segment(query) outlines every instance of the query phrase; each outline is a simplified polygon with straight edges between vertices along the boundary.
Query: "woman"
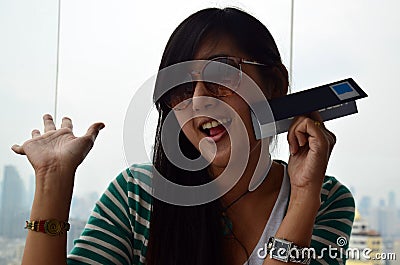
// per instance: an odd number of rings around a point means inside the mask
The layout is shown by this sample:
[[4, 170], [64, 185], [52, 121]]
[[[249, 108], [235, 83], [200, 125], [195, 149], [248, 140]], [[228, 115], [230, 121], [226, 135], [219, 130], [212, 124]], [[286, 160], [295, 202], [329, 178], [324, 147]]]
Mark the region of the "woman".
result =
[[[155, 98], [159, 116], [154, 149], [153, 165], [134, 165], [120, 174], [111, 184], [97, 204], [84, 231], [67, 260], [65, 251], [67, 223], [76, 169], [90, 150], [99, 131], [105, 126], [101, 123], [92, 124], [85, 136], [76, 138], [72, 133], [72, 121], [63, 117], [61, 128], [57, 130], [50, 115], [44, 115], [44, 135], [33, 129], [32, 138], [20, 146], [16, 145], [11, 148], [18, 154], [26, 155], [36, 172], [36, 190], [30, 220], [26, 226], [32, 230], [28, 233], [24, 255], [23, 264], [73, 264], [282, 264], [283, 260], [292, 263], [303, 263], [322, 264], [343, 264], [346, 258], [336, 252], [330, 255], [322, 249], [335, 248], [339, 237], [349, 238], [354, 214], [354, 201], [349, 191], [334, 178], [325, 176], [326, 167], [336, 138], [322, 123], [317, 115], [296, 117], [287, 133], [291, 156], [287, 165], [280, 161], [269, 161], [268, 151], [262, 141], [255, 138], [249, 105], [239, 94], [252, 89], [246, 85], [242, 76], [250, 76], [268, 99], [284, 96], [287, 92], [288, 76], [275, 43], [268, 30], [259, 21], [242, 11], [233, 8], [219, 9], [213, 8], [199, 11], [182, 22], [170, 37], [161, 61], [160, 70], [182, 62], [197, 60], [211, 61], [223, 67], [228, 81], [227, 87], [200, 80], [205, 77], [208, 63], [193, 64], [193, 69], [188, 72], [195, 81], [177, 86], [167, 91], [162, 91], [163, 79], [159, 76], [155, 91]], [[219, 199], [193, 206], [174, 205], [152, 196], [151, 184], [156, 173], [175, 183], [188, 186], [202, 185], [224, 174], [231, 160], [238, 156], [238, 150], [246, 150], [245, 154], [249, 161], [242, 170], [234, 171], [233, 177], [240, 177], [236, 185]], [[176, 135], [166, 134], [167, 139], [161, 139], [162, 131], [170, 114], [182, 130], [179, 134], [179, 145], [187, 159], [197, 159], [201, 153], [210, 166], [198, 170], [182, 169], [167, 157], [164, 142], [170, 143]], [[276, 248], [294, 251], [311, 246], [319, 257], [305, 254], [295, 257], [269, 249], [270, 243]], [[264, 165], [263, 170], [266, 176], [255, 190], [250, 192], [248, 188], [259, 162]], [[57, 237], [51, 237], [44, 227], [50, 227], [49, 223], [32, 221], [55, 219]], [[247, 149], [229, 136], [241, 128], [242, 137], [247, 139]], [[233, 67], [239, 74], [232, 74], [229, 67]]]

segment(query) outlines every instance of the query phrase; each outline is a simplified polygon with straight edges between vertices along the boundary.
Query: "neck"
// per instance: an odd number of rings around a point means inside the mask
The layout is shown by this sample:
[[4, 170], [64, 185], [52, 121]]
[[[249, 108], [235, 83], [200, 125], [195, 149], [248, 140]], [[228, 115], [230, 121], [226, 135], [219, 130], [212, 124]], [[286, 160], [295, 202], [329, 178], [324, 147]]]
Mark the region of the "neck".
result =
[[[271, 165], [271, 158], [269, 152], [269, 140], [260, 140], [257, 144], [250, 152], [248, 162], [246, 167], [241, 177], [234, 187], [230, 190], [222, 197], [222, 202], [224, 206], [228, 205], [249, 190], [251, 194], [246, 195], [246, 197], [256, 197], [268, 195], [269, 192], [255, 192], [256, 188], [264, 183], [268, 186], [266, 182], [271, 182], [276, 174], [276, 170], [269, 170], [273, 168]], [[220, 174], [223, 170], [223, 169], [219, 171]], [[264, 141], [262, 145], [260, 141]], [[215, 176], [215, 171], [213, 171], [213, 172]]]

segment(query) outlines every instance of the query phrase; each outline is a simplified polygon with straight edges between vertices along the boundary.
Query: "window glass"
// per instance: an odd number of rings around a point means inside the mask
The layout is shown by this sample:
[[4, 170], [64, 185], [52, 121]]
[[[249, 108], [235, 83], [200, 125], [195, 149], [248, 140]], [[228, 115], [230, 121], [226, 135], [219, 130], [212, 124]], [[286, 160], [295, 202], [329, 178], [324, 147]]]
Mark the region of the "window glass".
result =
[[0, 245], [4, 247], [0, 251], [0, 264], [18, 264], [22, 254], [26, 232], [24, 228], [25, 222], [29, 217], [29, 211], [33, 196], [34, 181], [33, 170], [25, 157], [16, 155], [11, 150], [12, 144], [21, 144], [27, 139], [31, 137], [31, 130], [35, 128], [42, 128], [42, 114], [54, 112], [55, 89], [57, 26], [57, 3], [53, 1], [36, 1], [15, 0], [11, 1], [0, 1], [0, 105], [1, 138], [0, 143]]
[[[102, 121], [107, 126], [100, 133], [93, 149], [77, 172], [71, 216], [76, 222], [76, 227], [82, 226], [97, 199], [114, 177], [131, 163], [150, 161], [145, 152], [136, 151], [136, 145], [124, 146], [123, 129], [139, 126], [135, 121], [125, 121], [127, 111], [137, 89], [157, 72], [164, 47], [171, 33], [182, 20], [190, 14], [205, 7], [237, 6], [257, 17], [269, 28], [279, 47], [284, 64], [290, 69], [290, 34], [291, 0], [247, 1], [162, 1], [158, 2], [121, 0], [115, 1], [74, 0], [61, 2], [60, 24], [58, 96], [56, 102], [58, 3], [53, 1], [8, 0], [0, 2], [0, 86], [2, 137], [0, 144], [0, 206], [5, 199], [2, 193], [6, 174], [19, 175], [20, 185], [26, 193], [20, 198], [23, 208], [18, 229], [22, 229], [33, 194], [33, 172], [25, 157], [14, 155], [10, 148], [15, 143], [21, 144], [30, 137], [31, 130], [35, 128], [42, 130], [42, 116], [46, 113], [54, 114], [57, 105], [56, 123], [58, 127], [63, 116], [73, 119], [75, 135], [83, 135], [92, 122]], [[400, 95], [396, 80], [400, 66], [398, 51], [400, 36], [397, 26], [400, 22], [398, 14], [399, 4], [396, 0], [375, 1], [369, 0], [344, 1], [338, 0], [333, 2], [304, 0], [294, 2], [293, 77], [290, 88], [294, 92], [350, 77], [354, 78], [370, 97], [357, 101], [359, 113], [326, 123], [327, 127], [337, 135], [337, 143], [332, 154], [327, 173], [336, 177], [353, 190], [361, 216], [367, 220], [370, 227], [381, 233], [384, 241], [400, 236], [398, 206], [395, 190], [399, 182], [395, 166], [400, 160], [396, 147], [400, 146], [398, 132], [396, 102]], [[142, 113], [148, 120], [149, 127], [136, 134], [138, 144], [144, 144], [149, 151], [154, 138], [155, 111]], [[281, 136], [274, 157], [287, 161], [288, 154], [285, 134]], [[6, 251], [0, 253], [0, 261], [9, 259]], [[128, 160], [124, 155], [127, 149], [134, 150]]]

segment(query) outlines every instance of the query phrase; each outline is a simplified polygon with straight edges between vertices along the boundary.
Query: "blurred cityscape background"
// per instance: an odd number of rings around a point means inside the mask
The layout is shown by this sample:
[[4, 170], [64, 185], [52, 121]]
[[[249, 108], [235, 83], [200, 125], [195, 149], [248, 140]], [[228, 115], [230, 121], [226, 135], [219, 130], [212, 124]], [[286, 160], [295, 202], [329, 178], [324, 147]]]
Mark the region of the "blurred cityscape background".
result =
[[[23, 229], [25, 226], [25, 221], [29, 219], [31, 206], [33, 199], [35, 184], [33, 175], [29, 176], [31, 180], [27, 186], [22, 179], [16, 167], [11, 165], [4, 166], [4, 174], [0, 186], [0, 244], [2, 247], [0, 250], [0, 265], [22, 264], [21, 263], [27, 230]], [[96, 202], [99, 198], [99, 193], [93, 192], [81, 197], [74, 196], [71, 205], [70, 221], [71, 227], [68, 236], [67, 250], [68, 252], [72, 249], [74, 240], [79, 237]]]
[[[350, 240], [350, 247], [362, 249], [371, 248], [371, 257], [377, 253], [382, 253], [386, 254], [393, 253], [392, 260], [382, 260], [368, 261], [360, 258], [350, 259], [348, 264], [382, 264], [391, 265], [400, 264], [400, 257], [396, 257], [400, 252], [400, 205], [397, 204], [396, 194], [393, 190], [387, 194], [381, 194], [382, 198], [378, 201], [374, 201], [370, 196], [357, 197], [357, 193], [353, 191], [356, 201], [357, 211], [352, 236]], [[22, 228], [25, 226], [25, 220], [29, 220], [29, 213], [34, 193], [34, 175], [29, 176], [30, 180], [28, 186], [24, 183], [16, 167], [11, 165], [6, 165], [3, 170], [4, 174], [0, 186], [0, 244], [2, 247], [0, 250], [0, 264], [9, 265], [20, 264], [22, 257], [25, 241], [27, 231]], [[92, 209], [100, 196], [96, 191], [82, 196], [74, 196], [72, 201], [70, 219], [71, 228], [68, 234], [67, 252], [72, 249], [74, 240], [78, 238], [83, 229]]]
[[[397, 134], [400, 130], [398, 102], [400, 95], [398, 80], [400, 65], [399, 0], [343, 0], [329, 1], [307, 0], [207, 0], [187, 1], [183, 0], [149, 1], [116, 0], [112, 2], [104, 0], [72, 0], [64, 1], [42, 0], [0, 0], [0, 123], [2, 127], [0, 135], [0, 257], [0, 265], [20, 264], [27, 231], [23, 229], [28, 218], [34, 190], [33, 171], [25, 157], [16, 155], [9, 148], [14, 144], [21, 144], [29, 138], [32, 129], [42, 129], [42, 115], [52, 113], [58, 126], [63, 116], [72, 117], [75, 135], [83, 135], [92, 122], [103, 121], [106, 126], [99, 135], [93, 149], [77, 171], [70, 216], [71, 230], [68, 234], [68, 250], [72, 247], [73, 241], [80, 233], [96, 201], [115, 176], [130, 164], [150, 161], [146, 153], [136, 152], [138, 146], [124, 146], [124, 126], [137, 127], [136, 121], [126, 120], [126, 112], [132, 98], [139, 87], [156, 72], [166, 43], [171, 33], [182, 20], [194, 12], [206, 7], [236, 6], [252, 14], [267, 26], [277, 43], [284, 63], [291, 73], [290, 90], [294, 92], [351, 77], [367, 92], [368, 98], [357, 101], [358, 114], [327, 122], [325, 126], [335, 133], [338, 140], [331, 157], [327, 173], [336, 177], [351, 189], [356, 199], [357, 215], [349, 246], [363, 249], [370, 248], [376, 253], [397, 253], [397, 260], [373, 261], [352, 259], [347, 264], [399, 264], [400, 180], [397, 167], [400, 163], [400, 138]], [[138, 129], [139, 133], [131, 136], [149, 148], [152, 143], [152, 128]], [[273, 154], [274, 158], [288, 161], [288, 149], [284, 133], [279, 138], [279, 147]], [[154, 112], [138, 108], [138, 112], [149, 118], [150, 128], [155, 126]], [[132, 150], [135, 155], [127, 156], [125, 150]]]

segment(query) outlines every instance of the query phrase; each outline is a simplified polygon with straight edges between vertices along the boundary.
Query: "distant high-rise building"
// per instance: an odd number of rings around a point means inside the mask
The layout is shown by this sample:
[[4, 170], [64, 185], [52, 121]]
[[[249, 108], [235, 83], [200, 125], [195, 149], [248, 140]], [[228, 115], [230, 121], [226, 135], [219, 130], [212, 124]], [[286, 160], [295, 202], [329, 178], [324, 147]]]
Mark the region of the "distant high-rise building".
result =
[[370, 251], [369, 257], [374, 257], [378, 253], [382, 253], [383, 247], [383, 242], [382, 238], [379, 233], [375, 231], [370, 229], [367, 220], [363, 219], [358, 210], [356, 210], [355, 218], [349, 244], [349, 249], [359, 250], [355, 252], [349, 252], [350, 255], [346, 264], [351, 265], [361, 264], [366, 265], [368, 264], [373, 265], [379, 265], [384, 264], [384, 261], [380, 260], [369, 259], [361, 254], [367, 249], [371, 250]]
[[34, 196], [35, 188], [35, 177], [32, 173], [29, 178], [27, 190], [26, 203], [27, 208], [29, 209], [31, 208]]
[[384, 199], [379, 199], [379, 201], [378, 206], [382, 208], [382, 207], [386, 207], [386, 204]]
[[395, 192], [391, 191], [390, 193], [389, 191], [388, 198], [388, 206], [393, 208], [394, 210], [396, 207], [396, 199]]
[[371, 201], [371, 197], [367, 196], [363, 196], [357, 206], [359, 211], [362, 216], [367, 217], [371, 214], [370, 213], [372, 205]]
[[25, 190], [23, 182], [14, 166], [9, 165], [5, 166], [4, 173], [2, 189], [2, 196], [0, 208], [0, 235], [9, 238], [13, 238], [24, 237], [26, 233], [23, 228], [27, 217], [27, 210], [24, 206], [24, 202]]
[[396, 210], [388, 207], [384, 207], [386, 208], [380, 208], [376, 209], [377, 223], [377, 229], [384, 239], [392, 239], [394, 238], [395, 230], [397, 222], [396, 217]]
[[2, 186], [3, 182], [1, 181], [0, 181], [0, 209], [1, 211], [2, 199], [2, 193], [3, 187], [2, 189], [3, 185]]
[[[398, 237], [399, 233], [399, 220], [397, 217], [397, 209], [387, 206], [383, 206], [374, 208], [371, 212], [370, 221], [374, 228], [381, 236], [383, 243], [383, 253], [392, 253], [393, 251], [394, 243]], [[392, 261], [387, 261], [385, 264], [389, 265]]]

